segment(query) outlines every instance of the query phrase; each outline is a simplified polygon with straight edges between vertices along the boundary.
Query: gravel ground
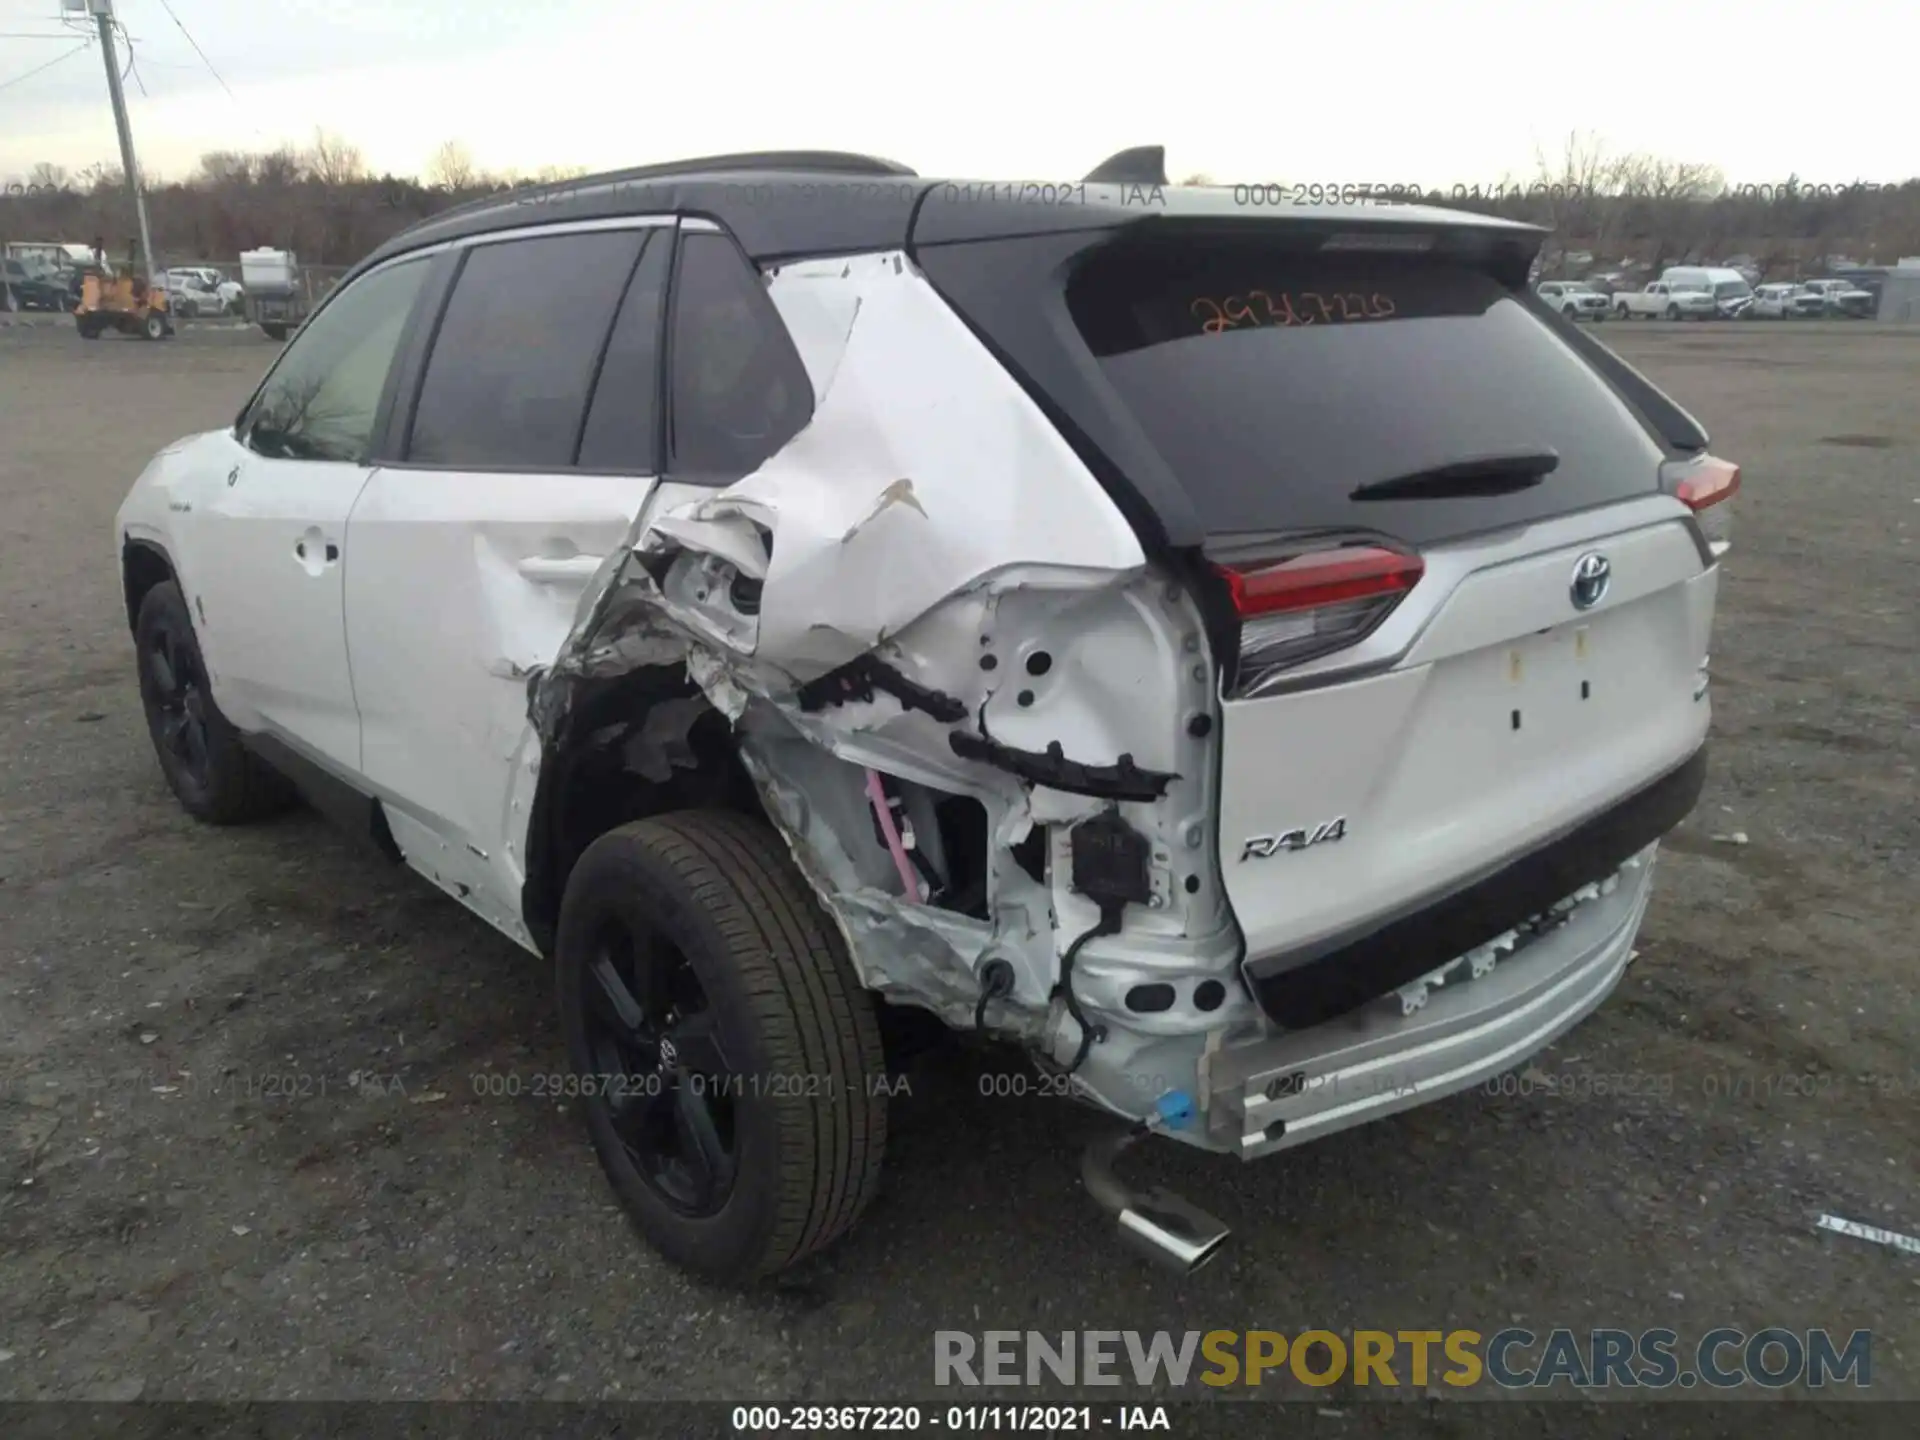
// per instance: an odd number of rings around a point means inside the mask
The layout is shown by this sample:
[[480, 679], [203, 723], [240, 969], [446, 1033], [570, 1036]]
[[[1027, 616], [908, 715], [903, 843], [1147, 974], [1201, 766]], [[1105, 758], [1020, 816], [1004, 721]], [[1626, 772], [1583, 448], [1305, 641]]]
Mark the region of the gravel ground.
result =
[[188, 329], [176, 343], [79, 342], [68, 326], [9, 325], [0, 336], [0, 1071], [0, 1399], [931, 1399], [935, 1329], [1669, 1326], [1691, 1338], [1714, 1326], [1875, 1328], [1874, 1394], [1918, 1399], [1920, 1259], [1813, 1229], [1820, 1211], [1919, 1232], [1914, 896], [1920, 876], [1920, 668], [1914, 665], [1920, 492], [1920, 330], [1842, 324], [1612, 325], [1601, 334], [1700, 415], [1745, 479], [1714, 654], [1716, 761], [1706, 799], [1667, 848], [1640, 959], [1609, 1004], [1532, 1070], [1571, 1082], [1465, 1095], [1250, 1167], [1166, 1147], [1134, 1163], [1234, 1225], [1230, 1254], [1182, 1283], [1122, 1255], [1078, 1187], [1077, 1152], [1106, 1122], [1048, 1101], [983, 1098], [981, 1061], [941, 1062], [897, 1105], [884, 1195], [849, 1242], [774, 1289], [745, 1297], [692, 1282], [642, 1249], [614, 1208], [574, 1116], [547, 1102], [478, 1094], [475, 1075], [536, 1076], [563, 1063], [545, 969], [425, 885], [352, 848], [310, 814], [224, 833], [191, 823], [165, 790], [142, 725], [110, 527], [115, 506], [153, 449], [233, 415], [275, 349], [254, 332]]

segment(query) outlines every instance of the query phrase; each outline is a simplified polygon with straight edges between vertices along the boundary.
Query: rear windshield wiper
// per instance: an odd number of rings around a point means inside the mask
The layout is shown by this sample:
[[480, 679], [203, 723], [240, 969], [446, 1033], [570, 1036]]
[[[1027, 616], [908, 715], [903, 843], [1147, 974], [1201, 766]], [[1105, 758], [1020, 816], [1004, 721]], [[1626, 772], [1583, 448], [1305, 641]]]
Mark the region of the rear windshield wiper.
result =
[[1536, 486], [1559, 466], [1560, 458], [1556, 450], [1544, 449], [1491, 455], [1451, 462], [1361, 486], [1349, 495], [1354, 501], [1413, 499], [1471, 498], [1505, 495]]

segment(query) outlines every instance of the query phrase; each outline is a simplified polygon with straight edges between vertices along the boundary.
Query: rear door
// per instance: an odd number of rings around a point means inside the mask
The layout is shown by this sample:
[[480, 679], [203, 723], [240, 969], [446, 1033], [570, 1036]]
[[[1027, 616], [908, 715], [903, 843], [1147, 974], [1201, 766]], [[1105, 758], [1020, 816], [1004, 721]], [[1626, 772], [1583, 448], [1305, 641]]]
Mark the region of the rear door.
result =
[[1679, 766], [1702, 744], [1708, 716], [1700, 683], [1714, 583], [1684, 506], [1661, 491], [1665, 451], [1642, 418], [1530, 305], [1471, 264], [1400, 252], [1298, 252], [1274, 241], [1186, 246], [1169, 239], [1096, 255], [1068, 287], [1068, 306], [1114, 394], [1182, 485], [1204, 527], [1208, 557], [1227, 574], [1237, 633], [1223, 708], [1219, 833], [1224, 880], [1253, 962], [1272, 961], [1455, 888]]
[[635, 520], [658, 476], [661, 421], [658, 353], [674, 234], [672, 221], [651, 219], [488, 237], [469, 243], [389, 446], [396, 457], [369, 482], [349, 520], [346, 632], [362, 723], [364, 774], [385, 805], [389, 826], [407, 861], [519, 939], [521, 860], [511, 850], [539, 751], [527, 721], [528, 676], [553, 661], [571, 627], [582, 592]]

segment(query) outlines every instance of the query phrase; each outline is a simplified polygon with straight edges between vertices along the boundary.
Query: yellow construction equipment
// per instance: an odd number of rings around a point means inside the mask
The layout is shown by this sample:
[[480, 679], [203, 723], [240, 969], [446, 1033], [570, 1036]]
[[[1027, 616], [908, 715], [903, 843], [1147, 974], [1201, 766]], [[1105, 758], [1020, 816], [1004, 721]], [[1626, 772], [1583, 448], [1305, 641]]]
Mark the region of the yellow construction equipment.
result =
[[152, 340], [171, 338], [174, 333], [166, 292], [135, 272], [133, 248], [130, 244], [127, 264], [118, 275], [110, 272], [100, 248], [96, 242], [94, 262], [83, 266], [79, 301], [73, 313], [80, 336], [91, 341], [110, 329]]

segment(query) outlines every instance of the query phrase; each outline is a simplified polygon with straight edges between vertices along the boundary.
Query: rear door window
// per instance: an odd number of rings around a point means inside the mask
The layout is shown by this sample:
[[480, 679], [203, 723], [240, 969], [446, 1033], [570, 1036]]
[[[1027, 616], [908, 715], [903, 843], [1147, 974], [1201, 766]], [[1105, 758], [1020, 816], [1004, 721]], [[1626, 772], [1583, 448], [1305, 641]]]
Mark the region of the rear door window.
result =
[[675, 232], [663, 227], [653, 231], [620, 307], [600, 367], [577, 458], [580, 468], [652, 475], [659, 472], [661, 401], [661, 348], [667, 284]]
[[533, 470], [569, 468], [573, 463], [598, 362], [649, 230], [631, 229], [569, 233], [475, 245], [466, 257], [434, 339], [413, 416], [406, 459], [416, 464]]
[[[1505, 527], [1655, 491], [1661, 452], [1646, 427], [1602, 377], [1493, 277], [1462, 263], [1415, 255], [1314, 252], [1216, 241], [1115, 246], [1096, 254], [1068, 283], [1068, 309], [1108, 381], [1187, 491], [1208, 535], [1281, 530], [1376, 530], [1416, 544]], [[1447, 487], [1445, 498], [1369, 498], [1355, 493], [1445, 466], [1548, 451], [1558, 465], [1530, 486]]]

